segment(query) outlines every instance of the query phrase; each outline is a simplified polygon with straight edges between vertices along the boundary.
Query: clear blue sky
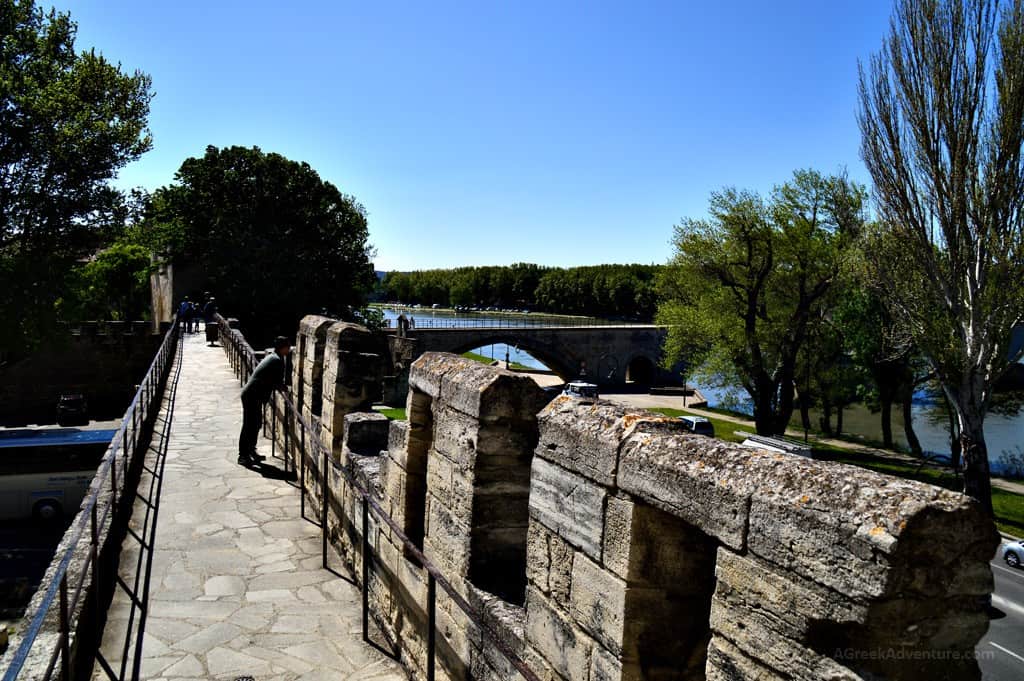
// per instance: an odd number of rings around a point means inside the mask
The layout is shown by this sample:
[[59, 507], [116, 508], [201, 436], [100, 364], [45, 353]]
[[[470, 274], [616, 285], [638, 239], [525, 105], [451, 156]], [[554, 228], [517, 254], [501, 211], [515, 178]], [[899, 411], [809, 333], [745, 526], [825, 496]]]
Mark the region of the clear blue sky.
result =
[[620, 3], [488, 2], [273, 2], [221, 0], [65, 0], [55, 5], [79, 23], [78, 48], [95, 47], [111, 60], [151, 74], [155, 93], [150, 120], [155, 148], [120, 174], [119, 185], [153, 188], [170, 183], [184, 158], [201, 155], [207, 145], [255, 145], [307, 163], [367, 208], [378, 269], [407, 269], [521, 262], [566, 266], [607, 262], [662, 263], [669, 257], [672, 227], [680, 218], [705, 216], [709, 192], [727, 185], [767, 192], [797, 168], [810, 167], [830, 172], [846, 167], [853, 178], [866, 182], [856, 123], [856, 64], [880, 47], [892, 5], [889, 0]]

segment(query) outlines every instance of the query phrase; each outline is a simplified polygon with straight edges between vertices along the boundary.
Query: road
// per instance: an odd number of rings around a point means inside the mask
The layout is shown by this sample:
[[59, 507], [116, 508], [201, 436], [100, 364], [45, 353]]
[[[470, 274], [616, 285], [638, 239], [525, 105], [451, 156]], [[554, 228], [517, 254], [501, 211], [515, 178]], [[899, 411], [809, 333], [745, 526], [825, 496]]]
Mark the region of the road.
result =
[[992, 599], [992, 604], [997, 614], [990, 622], [989, 630], [977, 647], [979, 662], [984, 679], [998, 681], [1018, 681], [1024, 678], [1024, 569], [1011, 569], [998, 557], [991, 562], [995, 583], [995, 589]]

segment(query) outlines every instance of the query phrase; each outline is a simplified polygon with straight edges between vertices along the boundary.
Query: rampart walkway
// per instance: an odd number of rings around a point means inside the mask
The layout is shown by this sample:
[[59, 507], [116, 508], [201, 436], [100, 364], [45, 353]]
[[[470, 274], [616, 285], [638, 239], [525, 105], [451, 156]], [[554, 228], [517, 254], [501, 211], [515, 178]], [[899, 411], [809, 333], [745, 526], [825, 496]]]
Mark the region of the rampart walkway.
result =
[[[156, 537], [141, 678], [206, 679], [252, 676], [260, 680], [405, 679], [401, 667], [361, 641], [359, 589], [321, 567], [320, 528], [300, 518], [298, 489], [284, 479], [278, 459], [276, 476], [242, 468], [235, 463], [240, 422], [239, 389], [222, 348], [207, 347], [199, 334], [186, 338], [164, 476]], [[121, 591], [109, 610], [103, 645], [109, 660], [120, 660], [130, 605]], [[130, 536], [125, 542], [120, 565], [134, 564], [138, 544]], [[269, 442], [262, 441], [263, 454], [269, 455]]]

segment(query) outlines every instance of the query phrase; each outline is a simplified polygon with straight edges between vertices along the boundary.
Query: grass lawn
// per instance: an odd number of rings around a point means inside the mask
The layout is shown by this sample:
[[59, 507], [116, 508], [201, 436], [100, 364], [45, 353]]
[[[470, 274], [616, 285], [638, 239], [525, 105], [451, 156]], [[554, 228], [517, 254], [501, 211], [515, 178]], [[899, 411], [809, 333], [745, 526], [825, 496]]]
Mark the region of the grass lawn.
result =
[[[715, 430], [715, 435], [720, 439], [731, 442], [742, 442], [744, 438], [735, 435], [733, 431], [745, 429], [742, 425], [731, 421], [709, 418]], [[674, 417], [685, 415], [699, 415], [689, 411], [670, 408], [652, 408], [651, 411]]]
[[377, 410], [380, 413], [384, 415], [389, 419], [394, 420], [407, 420], [407, 417], [405, 408], [386, 408]]
[[[471, 352], [464, 352], [461, 356], [468, 359], [489, 365], [494, 361], [486, 356]], [[530, 371], [535, 371], [535, 367], [530, 367], [517, 362], [510, 362], [510, 368], [515, 370]], [[502, 366], [503, 364], [503, 360], [498, 360]]]

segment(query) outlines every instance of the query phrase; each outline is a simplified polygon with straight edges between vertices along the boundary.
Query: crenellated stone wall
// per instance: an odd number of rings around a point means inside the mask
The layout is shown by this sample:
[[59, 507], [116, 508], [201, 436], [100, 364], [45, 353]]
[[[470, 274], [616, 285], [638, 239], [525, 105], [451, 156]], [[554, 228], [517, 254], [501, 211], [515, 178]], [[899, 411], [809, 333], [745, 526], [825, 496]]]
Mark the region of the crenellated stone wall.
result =
[[[973, 648], [987, 628], [986, 600], [993, 587], [988, 561], [999, 539], [992, 522], [964, 495], [839, 464], [747, 449], [680, 431], [675, 419], [603, 403], [548, 396], [526, 377], [447, 354], [425, 353], [410, 368], [406, 423], [358, 411], [370, 399], [366, 389], [381, 363], [360, 348], [363, 329], [306, 318], [300, 331], [299, 364], [322, 362], [321, 438], [332, 446], [333, 460], [327, 465], [330, 544], [359, 578], [362, 573], [362, 508], [340, 472], [349, 469], [486, 623], [540, 678], [591, 681], [647, 679], [977, 679]], [[372, 615], [415, 678], [426, 678], [427, 573], [393, 531], [370, 516], [368, 579]], [[481, 631], [440, 588], [437, 592], [438, 679], [519, 678]], [[316, 370], [301, 370], [292, 391], [308, 406]], [[314, 507], [320, 505], [319, 461], [308, 461], [306, 485]]]

